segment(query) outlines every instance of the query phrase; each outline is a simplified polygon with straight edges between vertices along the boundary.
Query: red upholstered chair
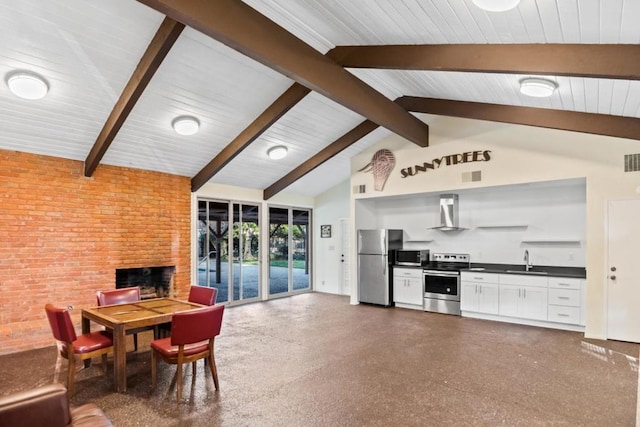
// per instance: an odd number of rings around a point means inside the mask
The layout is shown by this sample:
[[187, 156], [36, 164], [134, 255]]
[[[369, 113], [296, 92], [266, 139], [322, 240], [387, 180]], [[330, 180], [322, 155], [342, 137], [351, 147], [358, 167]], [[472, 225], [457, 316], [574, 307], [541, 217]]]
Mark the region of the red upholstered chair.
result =
[[217, 288], [192, 285], [189, 292], [188, 301], [210, 306], [215, 304], [218, 290]]
[[73, 396], [74, 388], [75, 364], [76, 357], [81, 361], [98, 356], [102, 356], [102, 364], [106, 373], [106, 362], [107, 354], [113, 350], [113, 342], [111, 337], [103, 331], [87, 333], [77, 336], [68, 311], [63, 308], [58, 308], [50, 304], [46, 304], [45, 309], [53, 335], [59, 342], [60, 355], [68, 360], [68, 371], [67, 388], [69, 396]]
[[108, 305], [125, 303], [141, 301], [140, 287], [128, 287], [124, 288], [106, 291], [98, 291], [96, 294], [97, 304], [101, 306], [102, 305]]
[[[124, 288], [106, 291], [96, 291], [96, 297], [98, 306], [118, 304], [137, 302], [141, 300], [140, 287], [127, 287], [129, 288]], [[138, 333], [148, 330], [153, 329], [153, 327], [147, 328], [139, 328], [127, 331], [127, 334], [133, 334], [134, 350], [138, 351]]]
[[[215, 304], [218, 290], [217, 288], [192, 285], [190, 288], [188, 299], [189, 302], [193, 302], [199, 304], [206, 305], [210, 306]], [[159, 337], [166, 337], [170, 335], [171, 326], [170, 322], [165, 324], [159, 325]]]
[[214, 305], [209, 307], [174, 314], [172, 318], [171, 337], [154, 340], [151, 344], [152, 356], [151, 366], [152, 370], [152, 386], [155, 390], [157, 379], [157, 369], [158, 357], [170, 364], [177, 364], [177, 401], [181, 400], [183, 384], [182, 364], [191, 362], [194, 377], [196, 372], [196, 361], [207, 357], [216, 390], [220, 389], [214, 355], [214, 339], [220, 333], [224, 309], [225, 305]]

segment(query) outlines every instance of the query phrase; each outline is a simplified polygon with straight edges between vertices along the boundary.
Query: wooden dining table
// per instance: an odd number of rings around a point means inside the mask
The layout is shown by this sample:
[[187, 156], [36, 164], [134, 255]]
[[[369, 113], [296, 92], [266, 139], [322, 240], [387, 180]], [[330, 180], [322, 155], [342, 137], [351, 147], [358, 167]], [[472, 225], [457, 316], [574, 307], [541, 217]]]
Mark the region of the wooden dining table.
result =
[[113, 332], [114, 360], [114, 384], [116, 392], [125, 392], [127, 387], [126, 364], [126, 334], [128, 330], [171, 322], [174, 313], [198, 309], [205, 306], [199, 304], [170, 298], [155, 298], [129, 303], [92, 307], [82, 310], [82, 333], [90, 332], [92, 321]]

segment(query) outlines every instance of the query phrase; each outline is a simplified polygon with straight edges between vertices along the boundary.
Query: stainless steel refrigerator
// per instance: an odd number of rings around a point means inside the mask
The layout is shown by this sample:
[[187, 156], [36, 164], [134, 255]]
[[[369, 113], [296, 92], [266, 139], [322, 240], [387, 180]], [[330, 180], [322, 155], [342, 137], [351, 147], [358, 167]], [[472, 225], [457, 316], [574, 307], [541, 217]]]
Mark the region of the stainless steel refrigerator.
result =
[[390, 251], [402, 248], [403, 240], [403, 231], [391, 229], [376, 229], [372, 230], [358, 230], [357, 234], [358, 256], [357, 264], [358, 272], [358, 298], [359, 302], [390, 306], [393, 301], [392, 293], [391, 266], [393, 260]]

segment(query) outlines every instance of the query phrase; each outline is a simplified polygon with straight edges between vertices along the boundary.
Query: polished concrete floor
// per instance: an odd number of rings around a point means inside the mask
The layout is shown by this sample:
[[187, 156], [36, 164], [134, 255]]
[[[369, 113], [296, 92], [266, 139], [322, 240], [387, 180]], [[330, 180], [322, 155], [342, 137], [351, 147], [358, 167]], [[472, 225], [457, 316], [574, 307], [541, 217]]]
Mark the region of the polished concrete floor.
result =
[[[222, 332], [216, 342], [216, 356], [221, 388], [216, 393], [208, 370], [199, 362], [195, 381], [188, 367], [183, 402], [176, 404], [174, 366], [161, 365], [159, 387], [151, 391], [149, 333], [141, 335], [141, 350], [128, 356], [128, 392], [113, 393], [111, 358], [106, 377], [97, 365], [78, 373], [77, 392], [70, 403], [96, 402], [117, 426], [397, 426], [522, 425], [631, 426], [635, 424], [638, 377], [638, 344], [587, 340], [579, 333], [530, 327], [394, 308], [388, 309], [365, 305], [351, 306], [347, 297], [313, 293], [226, 309]], [[56, 356], [54, 347], [0, 356], [0, 395], [48, 383], [54, 380]]]

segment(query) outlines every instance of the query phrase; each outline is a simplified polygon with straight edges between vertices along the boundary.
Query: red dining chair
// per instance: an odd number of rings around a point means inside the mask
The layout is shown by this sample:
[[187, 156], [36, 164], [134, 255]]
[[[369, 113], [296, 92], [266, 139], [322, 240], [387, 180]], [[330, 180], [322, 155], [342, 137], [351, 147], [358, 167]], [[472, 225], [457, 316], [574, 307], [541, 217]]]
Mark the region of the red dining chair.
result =
[[[191, 285], [189, 290], [188, 301], [193, 302], [199, 304], [210, 306], [215, 304], [218, 290], [217, 288], [200, 286], [196, 285]], [[170, 323], [167, 323], [159, 325], [159, 337], [167, 337], [170, 335], [171, 325]]]
[[218, 290], [217, 288], [192, 285], [189, 292], [188, 301], [204, 305], [210, 306], [215, 304]]
[[157, 369], [158, 357], [170, 364], [177, 364], [177, 401], [181, 402], [183, 383], [182, 364], [191, 362], [194, 378], [196, 371], [196, 360], [207, 358], [216, 390], [220, 389], [214, 355], [214, 339], [220, 333], [224, 309], [225, 305], [219, 304], [200, 309], [177, 313], [172, 316], [171, 337], [154, 340], [151, 344], [152, 352], [151, 368], [152, 372], [152, 388], [155, 389], [157, 380]]
[[[98, 306], [99, 306], [137, 302], [141, 300], [140, 287], [129, 287], [106, 291], [96, 291], [96, 297]], [[153, 327], [146, 327], [129, 330], [128, 329], [127, 334], [133, 334], [134, 351], [138, 352], [138, 333], [153, 329]]]
[[94, 332], [83, 334], [77, 337], [74, 326], [67, 309], [55, 307], [51, 304], [46, 304], [45, 309], [52, 332], [55, 338], [60, 343], [59, 347], [60, 355], [68, 360], [68, 367], [67, 390], [70, 397], [74, 392], [75, 361], [76, 357], [82, 361], [98, 356], [102, 356], [102, 365], [106, 373], [106, 368], [107, 354], [113, 350], [113, 343], [112, 338], [104, 331]]

